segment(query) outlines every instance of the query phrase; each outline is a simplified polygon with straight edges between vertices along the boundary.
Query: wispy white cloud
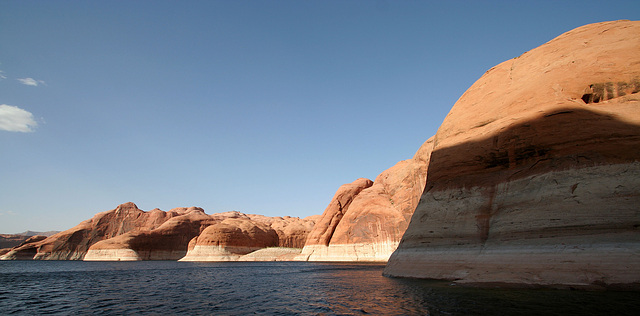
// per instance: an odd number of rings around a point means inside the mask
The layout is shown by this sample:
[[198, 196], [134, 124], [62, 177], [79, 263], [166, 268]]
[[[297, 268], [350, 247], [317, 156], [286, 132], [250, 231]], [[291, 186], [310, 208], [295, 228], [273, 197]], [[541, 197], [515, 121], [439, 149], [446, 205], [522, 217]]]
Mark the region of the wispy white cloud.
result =
[[32, 132], [37, 126], [37, 122], [33, 119], [33, 114], [27, 111], [16, 106], [1, 104], [0, 107], [0, 130], [3, 130], [13, 132]]
[[8, 78], [4, 75], [4, 71], [0, 70], [0, 80]]
[[29, 77], [28, 78], [16, 79], [23, 84], [31, 86], [37, 86], [40, 84], [46, 85], [47, 84], [43, 81], [41, 80], [37, 80]]

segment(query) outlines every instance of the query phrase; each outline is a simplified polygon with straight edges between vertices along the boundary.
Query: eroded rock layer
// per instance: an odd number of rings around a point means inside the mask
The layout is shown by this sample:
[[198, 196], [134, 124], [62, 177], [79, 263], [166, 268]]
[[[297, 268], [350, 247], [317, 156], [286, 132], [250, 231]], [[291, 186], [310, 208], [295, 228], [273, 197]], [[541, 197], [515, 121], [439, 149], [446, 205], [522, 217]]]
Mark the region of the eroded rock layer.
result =
[[[217, 260], [234, 260], [253, 251], [267, 247], [293, 247], [299, 250], [315, 222], [313, 217], [302, 219], [291, 217], [269, 217], [258, 215], [248, 215], [237, 212], [230, 212], [208, 215], [200, 207], [176, 208], [166, 212], [157, 209], [147, 212], [138, 209], [136, 205], [130, 202], [121, 205], [113, 210], [101, 213], [71, 229], [48, 237], [41, 236], [35, 237], [12, 249], [0, 257], [4, 260], [23, 259], [109, 261], [144, 260], [178, 260], [190, 254], [187, 259], [202, 261]], [[215, 258], [210, 255], [214, 248], [220, 254], [226, 255]], [[209, 257], [196, 258], [199, 250], [207, 253]]]
[[385, 275], [458, 280], [471, 283], [508, 283], [550, 285], [598, 285], [631, 284], [640, 282], [640, 98], [640, 22], [618, 21], [588, 25], [568, 32], [541, 46], [491, 69], [467, 90], [454, 106], [437, 132], [429, 166], [425, 190], [400, 245], [391, 257], [385, 270]]
[[430, 139], [424, 143], [412, 159], [402, 161], [379, 175], [374, 182], [367, 179], [358, 179], [352, 183], [341, 186], [318, 222], [310, 234], [298, 260], [319, 261], [386, 261], [397, 246], [409, 222], [423, 189], [426, 177], [426, 170], [434, 140]]
[[[293, 217], [268, 217], [260, 215], [247, 215], [240, 213], [234, 212], [233, 216], [208, 227], [198, 236], [193, 238], [188, 245], [188, 253], [179, 261], [267, 261], [284, 260], [292, 257], [290, 253], [299, 253], [303, 243], [315, 223], [316, 215], [302, 219]], [[282, 249], [278, 251], [265, 251], [272, 248]]]
[[278, 234], [270, 226], [256, 222], [248, 218], [228, 218], [219, 223], [209, 226], [198, 236], [190, 242], [188, 254], [180, 261], [223, 261], [236, 260], [241, 256], [266, 247], [274, 247], [278, 246]]
[[74, 228], [55, 234], [45, 239], [24, 244], [14, 248], [2, 257], [2, 259], [34, 259], [57, 260], [79, 260], [83, 258], [91, 245], [99, 241], [111, 238], [134, 231], [150, 230], [158, 227], [169, 218], [180, 215], [178, 212], [163, 212], [157, 209], [149, 212], [142, 211], [132, 202], [120, 205], [113, 210], [96, 214], [93, 218], [82, 222]]
[[212, 216], [205, 214], [203, 210], [195, 207], [173, 209], [168, 213], [177, 212], [182, 215], [172, 217], [155, 229], [147, 230], [138, 230], [130, 232], [108, 239], [102, 240], [91, 245], [86, 255], [83, 259], [87, 261], [109, 261], [132, 260], [178, 260], [186, 255], [188, 242], [200, 233], [206, 227], [215, 223], [217, 219]]

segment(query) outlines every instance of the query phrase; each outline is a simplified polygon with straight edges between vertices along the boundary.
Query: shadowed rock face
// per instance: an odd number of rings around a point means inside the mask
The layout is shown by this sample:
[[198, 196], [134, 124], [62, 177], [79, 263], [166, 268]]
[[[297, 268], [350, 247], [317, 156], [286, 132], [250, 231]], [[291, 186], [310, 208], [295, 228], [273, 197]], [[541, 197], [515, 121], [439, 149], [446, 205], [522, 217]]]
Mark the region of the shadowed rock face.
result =
[[[13, 237], [8, 238], [9, 242], [18, 241], [22, 241], [18, 243], [18, 244], [11, 248], [0, 249], [0, 257], [10, 252], [14, 248], [19, 248], [25, 245], [38, 242], [43, 240], [48, 237], [41, 235], [28, 236], [24, 235], [8, 235]], [[36, 248], [30, 249], [30, 250], [18, 253], [15, 254], [15, 259], [21, 260], [25, 260], [32, 259], [36, 252]]]
[[0, 248], [12, 248], [19, 245], [29, 238], [29, 236], [21, 235], [7, 234], [3, 234], [1, 235], [0, 236]]
[[436, 134], [425, 190], [400, 245], [391, 257], [385, 271], [385, 275], [445, 279], [474, 283], [507, 283], [593, 285], [627, 284], [640, 282], [640, 161], [640, 99], [636, 86], [640, 73], [640, 22], [619, 21], [588, 25], [566, 33], [544, 45], [489, 70], [456, 103]]
[[[303, 219], [288, 217], [268, 217], [257, 215], [247, 215], [237, 212], [230, 212], [208, 215], [200, 208], [195, 207], [185, 208], [176, 208], [166, 212], [157, 209], [147, 212], [138, 209], [136, 205], [130, 202], [121, 205], [113, 210], [97, 214], [91, 219], [83, 222], [73, 228], [46, 238], [31, 239], [9, 251], [0, 259], [91, 260], [179, 260], [187, 254], [189, 242], [196, 241], [198, 236], [211, 226], [218, 227], [207, 232], [214, 231], [218, 246], [227, 252], [246, 254], [246, 249], [251, 248], [301, 246], [314, 223], [313, 218]], [[210, 234], [206, 234], [200, 239], [205, 243], [210, 243], [215, 238]], [[257, 228], [266, 230], [267, 235], [257, 233]]]
[[429, 139], [420, 149], [412, 159], [402, 161], [379, 175], [373, 183], [367, 179], [359, 179], [350, 184], [341, 186], [309, 236], [298, 260], [321, 261], [386, 261], [397, 245], [409, 222], [423, 189], [426, 177], [426, 170], [433, 141]]

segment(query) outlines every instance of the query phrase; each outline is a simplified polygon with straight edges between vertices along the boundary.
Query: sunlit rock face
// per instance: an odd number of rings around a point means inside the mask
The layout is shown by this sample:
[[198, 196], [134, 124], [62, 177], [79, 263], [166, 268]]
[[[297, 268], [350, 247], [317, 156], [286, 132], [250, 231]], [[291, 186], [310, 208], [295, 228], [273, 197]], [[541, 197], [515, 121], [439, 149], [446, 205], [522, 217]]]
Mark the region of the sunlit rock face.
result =
[[[200, 234], [191, 240], [188, 246], [188, 253], [179, 261], [277, 261], [293, 259], [294, 254], [299, 254], [304, 241], [315, 223], [315, 216], [302, 219], [294, 217], [268, 217], [260, 215], [247, 215], [235, 212], [217, 214], [222, 215], [234, 214], [233, 216], [208, 227]], [[265, 248], [274, 248], [267, 252]]]
[[137, 230], [108, 239], [103, 240], [92, 245], [83, 259], [87, 261], [153, 260], [177, 260], [185, 256], [187, 252], [187, 246], [190, 240], [198, 235], [208, 226], [216, 223], [217, 219], [204, 213], [203, 209], [193, 207], [173, 209], [168, 213], [176, 212], [180, 215], [171, 218], [155, 229], [147, 230]]
[[181, 259], [181, 261], [223, 261], [236, 260], [241, 256], [263, 248], [278, 246], [278, 235], [270, 226], [253, 221], [247, 218], [229, 218], [221, 222], [207, 227], [200, 235], [193, 239], [189, 246], [189, 250], [188, 255]]
[[[141, 210], [133, 203], [129, 202], [121, 205], [113, 210], [96, 214], [92, 219], [83, 222], [71, 229], [59, 233], [47, 238], [40, 237], [29, 240], [9, 251], [0, 258], [4, 260], [26, 259], [57, 260], [116, 261], [139, 260], [177, 260], [187, 256], [187, 260], [207, 261], [234, 260], [252, 251], [268, 247], [278, 247], [295, 248], [298, 253], [315, 222], [315, 216], [303, 219], [292, 217], [269, 217], [258, 215], [248, 215], [238, 212], [228, 212], [208, 215], [199, 207], [176, 208], [166, 212], [157, 209], [147, 212]], [[194, 258], [199, 251], [215, 244], [219, 253], [225, 253], [227, 257]], [[258, 259], [271, 260], [275, 258], [263, 255], [253, 257]], [[206, 233], [199, 239], [202, 233]], [[193, 247], [189, 246], [192, 241]]]
[[379, 175], [373, 182], [367, 179], [358, 179], [352, 183], [341, 186], [311, 233], [298, 260], [319, 261], [386, 261], [396, 248], [422, 193], [426, 177], [426, 170], [433, 141], [430, 139], [424, 143], [412, 159], [402, 161]]
[[[300, 239], [305, 239], [314, 224], [313, 218], [302, 219], [293, 217], [268, 217], [260, 215], [249, 215], [234, 211], [207, 215], [202, 212], [192, 212], [173, 218], [158, 228], [150, 231], [136, 232], [120, 236], [97, 243], [92, 246], [84, 260], [170, 260], [193, 261], [232, 261], [237, 260], [242, 256], [267, 247], [287, 247], [301, 245]], [[264, 257], [257, 257], [269, 261], [274, 258]]]
[[424, 193], [398, 248], [391, 257], [385, 270], [385, 275], [394, 276], [445, 279], [474, 283], [520, 283], [546, 285], [599, 285], [632, 284], [640, 281], [640, 85], [640, 22], [617, 21], [587, 25], [568, 32], [541, 46], [492, 68], [467, 90], [453, 107], [435, 136]]
[[79, 260], [83, 258], [91, 245], [97, 242], [131, 232], [155, 229], [172, 217], [179, 216], [180, 212], [164, 212], [156, 209], [149, 212], [145, 212], [139, 209], [134, 203], [129, 202], [123, 204], [112, 210], [96, 214], [93, 218], [89, 219], [70, 229], [53, 235], [43, 240], [26, 243], [14, 248], [2, 257], [2, 259], [33, 259], [56, 260]]

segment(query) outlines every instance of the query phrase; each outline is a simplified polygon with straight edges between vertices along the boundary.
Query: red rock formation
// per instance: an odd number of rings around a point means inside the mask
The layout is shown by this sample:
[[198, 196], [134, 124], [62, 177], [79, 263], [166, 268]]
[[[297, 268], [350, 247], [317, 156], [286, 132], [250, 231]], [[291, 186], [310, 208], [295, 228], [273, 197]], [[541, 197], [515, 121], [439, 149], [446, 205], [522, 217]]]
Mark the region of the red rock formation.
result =
[[301, 249], [304, 245], [310, 232], [311, 232], [319, 215], [310, 216], [303, 219], [288, 216], [282, 217], [268, 217], [260, 215], [248, 215], [251, 220], [264, 224], [271, 227], [277, 233], [278, 237], [277, 247], [290, 248], [297, 248]]
[[234, 260], [242, 255], [247, 254], [260, 249], [270, 247], [277, 247], [279, 238], [275, 230], [269, 226], [252, 220], [248, 218], [227, 218], [220, 222], [209, 226], [189, 243], [189, 254], [180, 260], [185, 261], [219, 261]]
[[[180, 261], [217, 261], [242, 260], [241, 256], [268, 247], [282, 247], [290, 249], [299, 249], [294, 252], [299, 253], [303, 243], [314, 224], [314, 217], [302, 219], [290, 217], [268, 217], [260, 215], [247, 215], [236, 212], [228, 212], [215, 215], [229, 217], [216, 224], [208, 227], [197, 237], [192, 239], [189, 245], [187, 255]], [[257, 261], [262, 260], [268, 261], [275, 260], [283, 255], [282, 251], [273, 251], [267, 255], [254, 256], [247, 260]], [[293, 250], [287, 250], [284, 255], [290, 254]]]
[[368, 179], [360, 178], [349, 184], [342, 185], [335, 194], [329, 205], [325, 210], [320, 219], [309, 235], [305, 245], [321, 245], [328, 246], [336, 228], [354, 199], [361, 191], [373, 185], [372, 181]]
[[425, 191], [399, 247], [391, 258], [385, 270], [386, 275], [447, 279], [463, 282], [487, 282], [590, 285], [640, 282], [640, 221], [638, 216], [640, 173], [640, 22], [616, 21], [588, 25], [568, 32], [541, 46], [491, 69], [467, 90], [454, 106], [437, 132], [429, 166]]
[[129, 202], [118, 206], [113, 210], [96, 214], [92, 219], [83, 222], [71, 229], [58, 233], [38, 242], [29, 243], [13, 249], [1, 258], [6, 259], [15, 259], [22, 258], [60, 260], [77, 260], [82, 259], [91, 245], [99, 241], [127, 233], [131, 231], [148, 230], [156, 228], [177, 213], [167, 213], [157, 210], [146, 212], [139, 210], [134, 203]]
[[310, 235], [299, 259], [315, 261], [386, 261], [397, 246], [422, 193], [426, 177], [426, 170], [433, 142], [431, 139], [424, 143], [412, 159], [402, 161], [379, 175], [373, 183], [367, 179], [359, 179], [340, 188]]
[[0, 248], [12, 248], [22, 243], [26, 240], [30, 238], [29, 236], [13, 234], [0, 234]]
[[118, 260], [177, 260], [183, 257], [187, 252], [187, 246], [190, 240], [199, 234], [209, 225], [216, 223], [216, 218], [206, 214], [201, 208], [191, 207], [189, 208], [178, 208], [170, 210], [167, 214], [173, 216], [158, 227], [153, 229], [132, 231], [113, 238], [103, 240], [92, 245], [83, 259], [89, 261]]
[[[136, 205], [130, 202], [121, 205], [113, 210], [97, 214], [91, 219], [83, 222], [71, 229], [59, 233], [47, 238], [32, 239], [12, 249], [0, 258], [5, 260], [16, 259], [84, 260], [178, 260], [187, 254], [189, 242], [193, 240], [210, 226], [219, 228], [217, 236], [219, 245], [235, 255], [246, 254], [246, 249], [258, 249], [262, 247], [287, 247], [296, 246], [300, 247], [314, 223], [314, 219], [303, 219], [288, 217], [277, 217], [273, 218], [257, 215], [247, 215], [237, 212], [230, 212], [208, 215], [200, 208], [195, 207], [185, 208], [176, 208], [166, 212], [157, 209], [147, 212], [138, 209]], [[206, 244], [212, 242], [212, 237], [206, 234], [200, 240]], [[270, 237], [258, 234], [256, 228], [265, 229]]]
[[277, 217], [272, 218], [259, 215], [247, 215], [236, 211], [207, 215], [200, 209], [191, 209], [181, 212], [186, 214], [172, 218], [156, 229], [149, 231], [133, 232], [93, 244], [84, 260], [175, 260], [180, 259], [186, 261], [221, 261], [236, 260], [242, 255], [266, 247], [286, 247], [295, 243], [297, 239], [305, 238], [313, 225], [312, 220], [287, 217], [283, 218]]
[[[12, 235], [18, 237], [23, 237], [14, 239], [23, 239], [19, 244], [12, 248], [8, 248], [0, 249], [0, 257], [8, 253], [12, 250], [16, 248], [20, 248], [26, 245], [39, 242], [47, 238], [47, 236], [39, 235], [32, 236], [20, 235]], [[33, 258], [36, 253], [36, 249], [28, 248], [29, 250], [18, 253], [16, 253], [14, 259], [23, 260], [28, 260]]]

